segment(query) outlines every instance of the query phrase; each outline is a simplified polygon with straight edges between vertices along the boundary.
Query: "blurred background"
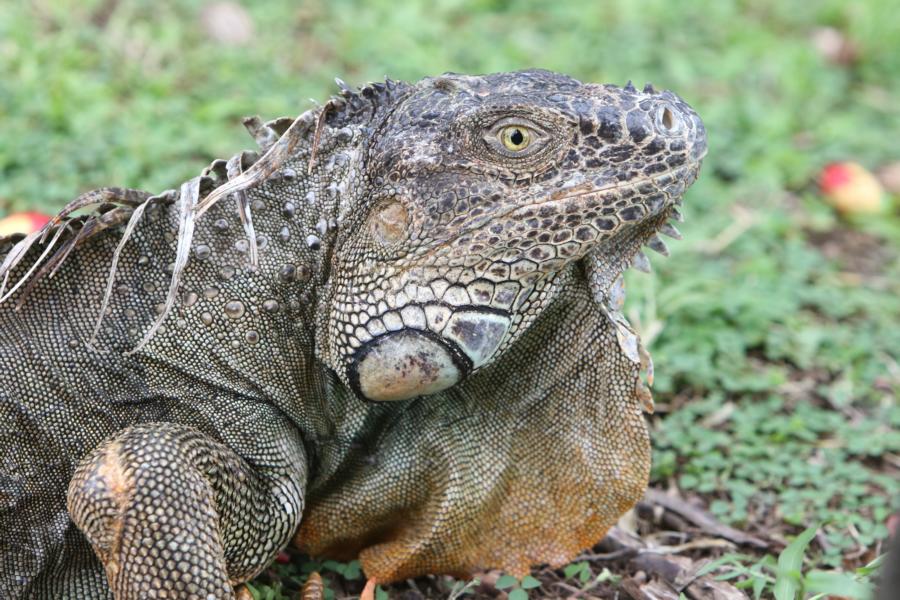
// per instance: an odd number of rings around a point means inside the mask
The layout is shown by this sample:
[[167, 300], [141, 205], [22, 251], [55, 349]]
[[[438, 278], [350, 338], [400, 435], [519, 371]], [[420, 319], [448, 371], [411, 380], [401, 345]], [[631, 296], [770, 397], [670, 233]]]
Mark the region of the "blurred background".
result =
[[[815, 534], [804, 550], [803, 574], [818, 569], [841, 571], [847, 586], [870, 577], [865, 567], [882, 553], [900, 494], [900, 268], [900, 216], [900, 12], [892, 1], [710, 0], [687, 3], [668, 0], [555, 2], [487, 0], [375, 1], [32, 0], [0, 3], [0, 215], [8, 228], [23, 228], [88, 189], [114, 184], [159, 192], [195, 175], [212, 160], [255, 145], [239, 123], [243, 115], [296, 116], [336, 92], [335, 75], [354, 85], [388, 77], [411, 80], [448, 71], [479, 73], [543, 66], [583, 80], [670, 88], [685, 98], [707, 122], [710, 151], [699, 182], [687, 193], [683, 241], [671, 244], [671, 258], [653, 258], [654, 274], [629, 274], [627, 312], [648, 343], [656, 362], [653, 485], [712, 513], [718, 520], [767, 540], [770, 546], [724, 562], [720, 571], [768, 594], [775, 576], [769, 563], [795, 535], [809, 527]], [[603, 564], [586, 559], [555, 575], [577, 589], [603, 575]], [[284, 566], [253, 593], [276, 599], [279, 578], [303, 577]], [[631, 575], [625, 569], [593, 584], [594, 593]], [[352, 579], [360, 576], [352, 564], [323, 567]], [[687, 553], [693, 559], [718, 557], [724, 549]], [[653, 523], [641, 523], [638, 532], [653, 536]]]

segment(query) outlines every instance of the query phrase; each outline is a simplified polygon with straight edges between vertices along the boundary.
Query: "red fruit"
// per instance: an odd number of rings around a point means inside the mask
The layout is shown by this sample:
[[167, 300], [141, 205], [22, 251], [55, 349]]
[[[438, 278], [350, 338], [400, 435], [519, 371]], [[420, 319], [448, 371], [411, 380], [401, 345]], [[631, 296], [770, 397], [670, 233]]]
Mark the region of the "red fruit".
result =
[[0, 220], [0, 237], [11, 235], [17, 233], [29, 234], [38, 230], [46, 224], [50, 220], [49, 216], [36, 212], [22, 212], [12, 214]]
[[847, 165], [843, 163], [830, 163], [824, 167], [821, 173], [819, 181], [820, 187], [824, 193], [829, 193], [836, 188], [851, 182], [853, 177]]
[[840, 212], [845, 214], [862, 213], [879, 213], [883, 207], [883, 188], [874, 175], [857, 163], [851, 162], [835, 162], [825, 166], [819, 176], [819, 187], [826, 201]]

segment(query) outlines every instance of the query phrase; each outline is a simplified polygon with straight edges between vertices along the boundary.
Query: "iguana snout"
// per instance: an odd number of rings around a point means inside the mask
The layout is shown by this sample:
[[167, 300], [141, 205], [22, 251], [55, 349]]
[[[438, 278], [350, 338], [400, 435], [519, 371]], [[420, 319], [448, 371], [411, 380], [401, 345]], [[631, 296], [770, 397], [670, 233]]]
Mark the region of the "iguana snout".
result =
[[447, 75], [417, 83], [378, 128], [382, 134], [361, 158], [369, 171], [360, 200], [366, 205], [337, 250], [331, 313], [333, 365], [362, 396], [372, 400], [402, 400], [447, 389], [499, 356], [552, 300], [556, 275], [591, 252], [602, 252], [601, 267], [609, 272], [601, 280], [613, 280], [666, 222], [685, 190], [695, 178], [706, 149], [706, 135], [697, 113], [670, 91], [588, 84], [542, 70], [477, 77]]

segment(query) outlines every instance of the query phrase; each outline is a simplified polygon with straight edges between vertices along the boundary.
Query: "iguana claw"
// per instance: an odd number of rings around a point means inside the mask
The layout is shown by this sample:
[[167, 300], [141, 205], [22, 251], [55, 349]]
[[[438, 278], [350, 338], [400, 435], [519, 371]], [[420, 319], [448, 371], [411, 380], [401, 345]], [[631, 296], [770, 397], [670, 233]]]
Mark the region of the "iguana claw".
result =
[[360, 596], [360, 600], [375, 600], [376, 579], [372, 577], [367, 580], [367, 581], [365, 586]]
[[253, 596], [246, 585], [242, 585], [235, 589], [235, 600], [253, 600]]
[[318, 572], [311, 572], [302, 588], [299, 598], [299, 600], [324, 600], [324, 591], [325, 587], [322, 579]]

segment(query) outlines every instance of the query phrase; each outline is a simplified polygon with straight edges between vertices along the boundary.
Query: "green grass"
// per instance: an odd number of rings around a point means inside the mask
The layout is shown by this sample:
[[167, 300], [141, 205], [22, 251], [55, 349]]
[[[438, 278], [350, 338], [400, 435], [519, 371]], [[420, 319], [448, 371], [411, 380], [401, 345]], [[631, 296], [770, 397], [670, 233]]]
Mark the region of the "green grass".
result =
[[[213, 159], [253, 145], [238, 123], [241, 116], [297, 114], [334, 92], [333, 76], [358, 83], [383, 77], [413, 79], [445, 71], [476, 72], [545, 67], [593, 81], [652, 83], [678, 91], [705, 117], [711, 149], [703, 174], [686, 199], [685, 241], [672, 244], [673, 257], [654, 261], [654, 275], [629, 275], [629, 311], [650, 344], [657, 365], [654, 481], [700, 496], [718, 517], [738, 527], [792, 537], [810, 525], [824, 523], [807, 550], [807, 567], [853, 569], [871, 560], [886, 534], [884, 521], [900, 491], [897, 481], [900, 373], [900, 223], [895, 206], [882, 217], [845, 221], [824, 206], [812, 183], [819, 168], [828, 160], [853, 159], [871, 168], [900, 160], [900, 22], [893, 2], [770, 0], [675, 3], [667, 0], [555, 2], [486, 0], [246, 2], [256, 29], [251, 43], [237, 48], [216, 43], [203, 32], [200, 0], [162, 3], [70, 0], [36, 0], [0, 5], [0, 213], [31, 208], [52, 212], [85, 189], [114, 184], [162, 191], [195, 174]], [[837, 28], [857, 44], [858, 60], [848, 67], [828, 63], [810, 40], [823, 25]]]

